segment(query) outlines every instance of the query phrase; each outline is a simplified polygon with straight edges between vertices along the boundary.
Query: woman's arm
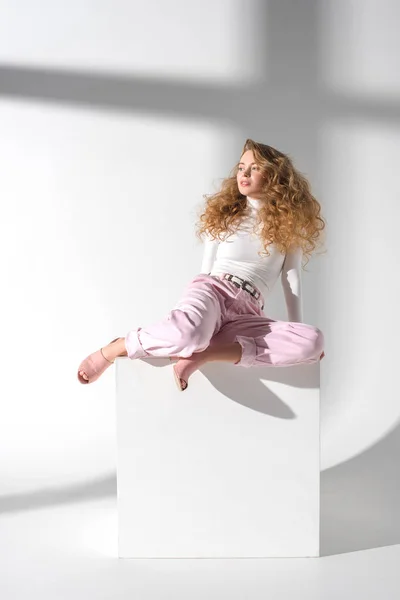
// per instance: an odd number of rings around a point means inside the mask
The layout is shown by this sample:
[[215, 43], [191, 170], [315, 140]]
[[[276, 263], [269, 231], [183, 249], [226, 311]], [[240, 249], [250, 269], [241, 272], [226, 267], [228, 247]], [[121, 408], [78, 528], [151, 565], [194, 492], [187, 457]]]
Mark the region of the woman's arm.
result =
[[287, 308], [288, 318], [289, 321], [299, 322], [303, 322], [302, 297], [302, 288], [301, 263], [303, 251], [301, 247], [293, 247], [287, 251], [283, 265], [281, 275], [281, 280]]
[[213, 240], [206, 234], [204, 245], [203, 255], [200, 273], [208, 274], [211, 272], [216, 255], [219, 243], [220, 243], [218, 239]]

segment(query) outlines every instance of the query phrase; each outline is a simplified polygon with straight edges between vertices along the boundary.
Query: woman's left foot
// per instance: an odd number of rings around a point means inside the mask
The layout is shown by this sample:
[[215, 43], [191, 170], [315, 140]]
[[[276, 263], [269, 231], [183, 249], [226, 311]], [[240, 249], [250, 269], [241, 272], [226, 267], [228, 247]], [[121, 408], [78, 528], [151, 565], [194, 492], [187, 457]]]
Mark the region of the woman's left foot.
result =
[[201, 363], [199, 360], [192, 357], [187, 358], [183, 358], [175, 357], [179, 359], [173, 366], [173, 371], [175, 379], [177, 386], [180, 391], [184, 391], [188, 386], [188, 381], [190, 376], [200, 367]]

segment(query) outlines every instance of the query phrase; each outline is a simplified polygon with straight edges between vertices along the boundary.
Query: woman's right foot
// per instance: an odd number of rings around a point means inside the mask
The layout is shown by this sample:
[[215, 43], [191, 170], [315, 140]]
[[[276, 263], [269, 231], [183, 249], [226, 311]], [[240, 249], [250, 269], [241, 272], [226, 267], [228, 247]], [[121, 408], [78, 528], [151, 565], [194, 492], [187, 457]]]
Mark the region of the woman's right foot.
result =
[[78, 369], [78, 380], [82, 383], [91, 383], [98, 379], [103, 372], [112, 364], [113, 364], [117, 356], [127, 356], [127, 353], [125, 345], [125, 338], [121, 337], [122, 338], [117, 338], [101, 349], [91, 354], [83, 360]]

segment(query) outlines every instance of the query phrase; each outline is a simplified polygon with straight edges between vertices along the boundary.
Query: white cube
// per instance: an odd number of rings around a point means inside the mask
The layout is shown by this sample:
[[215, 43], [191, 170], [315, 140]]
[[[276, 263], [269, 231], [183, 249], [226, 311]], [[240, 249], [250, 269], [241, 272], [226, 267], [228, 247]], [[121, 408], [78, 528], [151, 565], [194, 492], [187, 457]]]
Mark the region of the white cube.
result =
[[118, 532], [119, 558], [319, 557], [320, 457], [319, 363], [289, 367], [241, 367], [225, 362], [208, 363], [190, 377], [188, 388], [182, 392], [178, 390], [172, 372], [172, 365], [168, 359], [150, 358], [132, 360], [120, 356], [116, 361]]

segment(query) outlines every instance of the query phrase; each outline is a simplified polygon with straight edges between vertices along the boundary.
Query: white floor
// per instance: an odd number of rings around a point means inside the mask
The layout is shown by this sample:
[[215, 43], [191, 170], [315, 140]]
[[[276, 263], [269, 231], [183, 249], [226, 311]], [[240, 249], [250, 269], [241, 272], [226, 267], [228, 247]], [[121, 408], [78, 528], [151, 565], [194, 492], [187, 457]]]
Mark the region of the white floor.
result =
[[117, 532], [116, 491], [115, 479], [109, 477], [93, 483], [91, 493], [85, 485], [85, 494], [80, 494], [77, 488], [60, 491], [55, 490], [26, 496], [4, 497], [0, 498], [0, 597], [5, 600], [18, 600], [36, 598], [57, 600], [70, 599], [77, 600], [137, 598], [141, 600], [162, 598], [187, 599], [221, 598], [253, 600], [269, 598], [276, 600], [291, 598], [313, 600], [376, 599], [393, 600], [400, 597], [400, 544], [377, 548], [342, 553], [319, 558], [279, 559], [117, 559]]

